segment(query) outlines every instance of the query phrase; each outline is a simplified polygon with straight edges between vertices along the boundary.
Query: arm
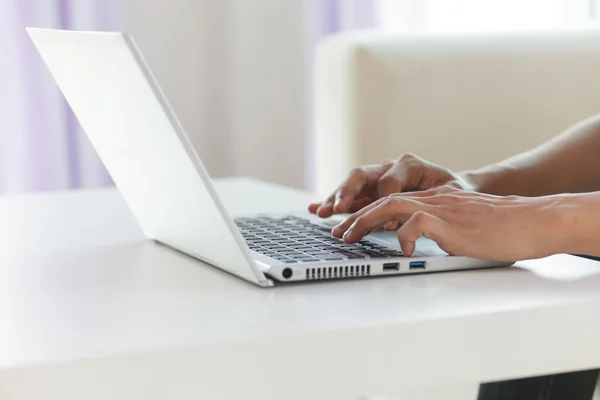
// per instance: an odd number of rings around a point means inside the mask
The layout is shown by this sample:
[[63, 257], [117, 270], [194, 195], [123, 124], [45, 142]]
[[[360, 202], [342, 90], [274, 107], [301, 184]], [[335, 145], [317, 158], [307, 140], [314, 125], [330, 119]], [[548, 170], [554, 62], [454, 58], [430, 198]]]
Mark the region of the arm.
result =
[[600, 256], [600, 192], [580, 194], [562, 194], [536, 197], [496, 196], [444, 186], [423, 192], [397, 194], [381, 199], [353, 214], [333, 229], [332, 234], [348, 243], [355, 243], [374, 229], [392, 221], [402, 224], [397, 233], [402, 249], [407, 256], [413, 255], [417, 239], [424, 236], [433, 240], [449, 254], [501, 261], [510, 261], [543, 257], [559, 253], [584, 254]]
[[571, 236], [570, 246], [563, 252], [573, 254], [583, 254], [600, 257], [600, 192], [572, 195], [570, 212], [567, 212], [565, 223], [567, 229], [563, 235]]
[[561, 193], [575, 193], [600, 191], [600, 114], [579, 123], [555, 138], [530, 151], [478, 170], [465, 172], [459, 175], [471, 184], [476, 191], [490, 194], [503, 195], [540, 196]]

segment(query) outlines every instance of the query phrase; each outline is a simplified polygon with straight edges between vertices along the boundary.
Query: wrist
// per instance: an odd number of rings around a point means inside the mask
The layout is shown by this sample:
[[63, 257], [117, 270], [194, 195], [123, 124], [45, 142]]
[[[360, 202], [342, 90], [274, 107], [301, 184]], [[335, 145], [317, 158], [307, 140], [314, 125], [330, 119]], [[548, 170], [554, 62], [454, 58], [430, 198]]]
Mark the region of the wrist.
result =
[[457, 174], [456, 175], [459, 182], [465, 189], [475, 191], [475, 192], [486, 193], [484, 190], [486, 180], [490, 180], [485, 173], [478, 171], [464, 171]]
[[475, 192], [502, 196], [523, 194], [518, 188], [521, 180], [517, 172], [509, 167], [498, 165], [493, 165], [476, 170], [465, 171], [458, 174]]
[[600, 193], [587, 193], [585, 194], [550, 196], [562, 198], [561, 205], [558, 209], [559, 219], [559, 230], [556, 234], [562, 236], [564, 240], [558, 252], [562, 253], [577, 254], [600, 256]]

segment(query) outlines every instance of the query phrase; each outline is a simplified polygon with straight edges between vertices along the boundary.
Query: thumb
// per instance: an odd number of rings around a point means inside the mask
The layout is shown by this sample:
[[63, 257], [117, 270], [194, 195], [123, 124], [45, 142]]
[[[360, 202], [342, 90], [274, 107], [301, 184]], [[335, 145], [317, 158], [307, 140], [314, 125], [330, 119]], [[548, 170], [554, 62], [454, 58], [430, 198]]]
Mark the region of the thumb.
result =
[[423, 236], [428, 238], [436, 242], [440, 248], [450, 254], [456, 255], [457, 243], [453, 243], [460, 237], [456, 233], [454, 228], [448, 223], [440, 218], [426, 212], [420, 211], [412, 215], [400, 228], [397, 233], [398, 238], [403, 252], [405, 256], [412, 256], [415, 250], [417, 239]]

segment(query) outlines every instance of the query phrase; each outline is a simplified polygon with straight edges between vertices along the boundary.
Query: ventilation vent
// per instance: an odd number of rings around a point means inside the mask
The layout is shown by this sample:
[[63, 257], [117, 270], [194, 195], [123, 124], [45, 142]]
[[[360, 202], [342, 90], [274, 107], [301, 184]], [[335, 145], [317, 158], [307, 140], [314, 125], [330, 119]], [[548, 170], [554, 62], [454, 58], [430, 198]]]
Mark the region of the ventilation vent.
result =
[[307, 269], [306, 279], [310, 280], [337, 279], [369, 276], [371, 271], [371, 265], [355, 265], [353, 266], [345, 266], [314, 268]]

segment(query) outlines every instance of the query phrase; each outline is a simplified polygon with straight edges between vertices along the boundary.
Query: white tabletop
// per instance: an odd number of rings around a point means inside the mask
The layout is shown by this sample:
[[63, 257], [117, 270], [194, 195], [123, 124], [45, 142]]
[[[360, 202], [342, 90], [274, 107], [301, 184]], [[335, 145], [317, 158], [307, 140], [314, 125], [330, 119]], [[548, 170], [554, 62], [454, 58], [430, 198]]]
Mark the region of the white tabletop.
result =
[[[393, 393], [405, 388], [456, 384], [595, 367], [600, 364], [600, 263], [564, 255], [522, 263], [510, 268], [334, 282], [311, 283], [262, 289], [174, 251], [144, 239], [118, 193], [111, 189], [0, 197], [0, 398], [17, 399], [199, 399], [356, 399], [362, 395]], [[232, 213], [299, 211], [313, 198], [309, 194], [249, 180], [233, 179], [218, 182], [218, 190]]]

